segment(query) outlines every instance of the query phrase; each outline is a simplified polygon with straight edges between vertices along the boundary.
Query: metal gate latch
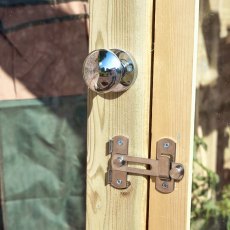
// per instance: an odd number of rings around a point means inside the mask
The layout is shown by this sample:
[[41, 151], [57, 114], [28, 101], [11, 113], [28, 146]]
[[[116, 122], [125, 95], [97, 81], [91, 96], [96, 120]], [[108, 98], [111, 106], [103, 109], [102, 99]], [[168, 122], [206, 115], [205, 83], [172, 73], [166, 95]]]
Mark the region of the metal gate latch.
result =
[[[164, 138], [159, 140], [156, 144], [156, 160], [138, 157], [128, 156], [128, 144], [129, 138], [122, 136], [116, 136], [111, 140], [109, 142], [109, 153], [111, 154], [111, 158], [109, 162], [107, 176], [107, 183], [115, 188], [120, 189], [124, 189], [129, 187], [130, 183], [127, 179], [128, 174], [143, 175], [145, 176], [156, 177], [155, 186], [157, 191], [164, 193], [170, 193], [174, 190], [175, 182], [182, 180], [184, 173], [184, 169], [183, 165], [179, 163], [175, 163], [176, 153], [176, 143], [172, 140], [168, 138]], [[145, 169], [141, 168], [131, 167], [127, 166], [131, 163], [133, 163], [141, 165], [145, 165]]]

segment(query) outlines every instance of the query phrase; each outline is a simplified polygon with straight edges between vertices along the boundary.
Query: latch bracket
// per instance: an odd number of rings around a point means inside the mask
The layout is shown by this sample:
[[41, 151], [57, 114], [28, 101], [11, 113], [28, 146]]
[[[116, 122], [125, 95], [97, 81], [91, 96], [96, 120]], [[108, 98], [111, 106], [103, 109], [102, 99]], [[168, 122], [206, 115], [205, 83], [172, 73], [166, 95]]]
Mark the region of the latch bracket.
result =
[[[164, 193], [171, 193], [174, 189], [175, 181], [180, 181], [183, 177], [184, 173], [184, 169], [183, 165], [179, 163], [175, 163], [176, 153], [176, 143], [171, 139], [167, 138], [163, 138], [159, 140], [156, 144], [156, 160], [145, 158], [129, 156], [128, 151], [129, 138], [122, 136], [115, 136], [109, 143], [109, 152], [111, 156], [108, 167], [107, 180], [108, 184], [117, 189], [124, 189], [129, 187], [130, 183], [127, 179], [128, 174], [142, 175], [145, 176], [156, 177], [155, 186], [157, 191]], [[133, 163], [146, 166], [145, 170], [144, 168], [129, 167], [129, 163]]]

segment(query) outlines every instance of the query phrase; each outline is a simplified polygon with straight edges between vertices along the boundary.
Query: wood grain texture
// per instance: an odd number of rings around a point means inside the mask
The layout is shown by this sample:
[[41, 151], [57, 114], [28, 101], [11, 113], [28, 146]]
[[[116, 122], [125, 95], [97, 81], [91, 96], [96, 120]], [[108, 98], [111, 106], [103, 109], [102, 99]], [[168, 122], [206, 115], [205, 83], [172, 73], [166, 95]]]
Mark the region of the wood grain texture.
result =
[[135, 84], [126, 92], [122, 94], [114, 94], [98, 95], [92, 92], [88, 93], [88, 145], [87, 168], [87, 230], [133, 229], [142, 230], [146, 229], [147, 193], [147, 180], [143, 177], [130, 176], [131, 186], [126, 190], [117, 190], [109, 186], [105, 186], [105, 174], [110, 156], [106, 156], [106, 142], [115, 135], [124, 135], [130, 137], [129, 151], [130, 155], [148, 157], [149, 133], [150, 95], [151, 65], [152, 29], [152, 15], [153, 7], [152, 0], [146, 0], [143, 4], [143, 0], [90, 0], [90, 50], [102, 48], [117, 48], [124, 49], [130, 52], [136, 60], [138, 68], [138, 75]]
[[163, 137], [169, 137], [173, 139], [177, 142], [177, 152], [176, 161], [183, 164], [185, 168], [185, 175], [182, 181], [176, 184], [174, 192], [167, 195], [156, 192], [154, 183], [150, 183], [149, 220], [149, 229], [174, 230], [182, 230], [189, 229], [190, 221], [191, 186], [192, 178], [193, 135], [194, 127], [195, 90], [196, 57], [198, 26], [198, 0], [187, 0], [189, 1], [179, 0], [174, 1], [168, 0], [156, 1], [155, 20], [154, 70], [153, 79], [153, 95], [152, 118], [152, 142], [151, 151], [152, 158], [155, 158], [156, 141]]

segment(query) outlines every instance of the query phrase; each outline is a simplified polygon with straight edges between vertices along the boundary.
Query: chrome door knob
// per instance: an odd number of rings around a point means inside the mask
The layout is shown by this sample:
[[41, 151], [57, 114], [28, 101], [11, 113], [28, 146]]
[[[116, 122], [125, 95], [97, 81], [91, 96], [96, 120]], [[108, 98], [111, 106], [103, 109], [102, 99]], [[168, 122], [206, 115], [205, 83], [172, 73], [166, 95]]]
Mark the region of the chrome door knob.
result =
[[109, 50], [105, 49], [100, 49], [92, 52], [87, 56], [83, 65], [83, 77], [88, 87], [92, 90], [98, 93], [119, 92], [127, 90], [134, 82], [136, 78], [137, 73], [137, 69], [134, 58], [127, 52], [119, 49], [113, 49]]

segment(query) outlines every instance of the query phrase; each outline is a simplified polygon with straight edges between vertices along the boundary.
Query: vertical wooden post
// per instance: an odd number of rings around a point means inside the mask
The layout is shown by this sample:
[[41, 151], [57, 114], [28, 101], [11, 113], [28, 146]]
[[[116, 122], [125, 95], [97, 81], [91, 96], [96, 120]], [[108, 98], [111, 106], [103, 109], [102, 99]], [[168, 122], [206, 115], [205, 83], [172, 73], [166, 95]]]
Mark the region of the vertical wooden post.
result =
[[87, 171], [87, 230], [111, 230], [115, 229], [124, 230], [142, 230], [146, 229], [147, 193], [147, 182], [146, 178], [140, 177], [130, 177], [131, 185], [127, 190], [117, 190], [109, 186], [105, 187], [105, 174], [110, 156], [106, 156], [106, 142], [115, 135], [123, 135], [129, 137], [129, 154], [135, 156], [148, 157], [150, 108], [151, 57], [152, 37], [152, 22], [153, 0], [90, 0], [90, 51], [101, 48], [115, 48], [124, 49], [130, 52], [136, 60], [138, 68], [138, 75], [135, 84], [126, 92], [122, 94], [113, 94], [99, 95], [89, 92], [88, 107], [88, 148]]
[[185, 175], [182, 181], [176, 184], [175, 191], [167, 195], [157, 192], [154, 187], [154, 184], [150, 183], [149, 222], [149, 229], [176, 230], [182, 230], [189, 229], [190, 221], [191, 186], [192, 178], [193, 142], [195, 96], [195, 85], [196, 63], [198, 24], [198, 0], [162, 0], [156, 1], [155, 22], [155, 31], [153, 89], [152, 128], [152, 158], [155, 158], [156, 141], [163, 137], [169, 137], [174, 139], [177, 143], [177, 151], [176, 162], [184, 164], [185, 170]]

